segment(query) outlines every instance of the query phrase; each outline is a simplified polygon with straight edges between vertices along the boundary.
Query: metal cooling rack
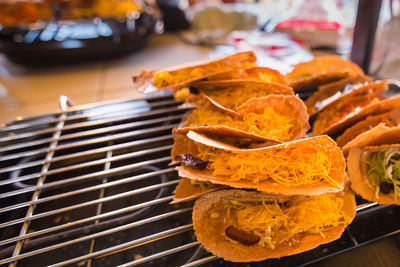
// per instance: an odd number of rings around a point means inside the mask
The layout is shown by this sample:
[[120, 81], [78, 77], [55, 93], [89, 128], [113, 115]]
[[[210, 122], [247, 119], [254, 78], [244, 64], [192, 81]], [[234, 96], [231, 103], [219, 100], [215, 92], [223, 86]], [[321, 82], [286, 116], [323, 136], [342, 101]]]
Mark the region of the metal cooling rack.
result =
[[[114, 101], [74, 107], [66, 96], [60, 98], [61, 112], [12, 122], [0, 129], [0, 264], [28, 266], [61, 266], [65, 265], [86, 266], [130, 266], [142, 264], [153, 266], [196, 266], [204, 264], [229, 264], [201, 249], [192, 231], [191, 204], [170, 205], [173, 190], [179, 179], [173, 167], [168, 166], [173, 142], [171, 131], [180, 121], [186, 112], [168, 93], [149, 97]], [[255, 266], [294, 266], [314, 262], [373, 241], [399, 233], [400, 210], [396, 206], [379, 206], [374, 203], [359, 203], [356, 219], [339, 240], [302, 254], [251, 264]]]

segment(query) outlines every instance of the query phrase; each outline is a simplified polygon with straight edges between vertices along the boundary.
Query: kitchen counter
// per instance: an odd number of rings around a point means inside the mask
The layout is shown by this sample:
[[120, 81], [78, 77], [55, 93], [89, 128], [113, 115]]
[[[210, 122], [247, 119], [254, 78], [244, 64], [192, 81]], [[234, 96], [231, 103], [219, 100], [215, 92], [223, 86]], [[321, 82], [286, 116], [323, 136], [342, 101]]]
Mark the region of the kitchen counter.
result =
[[13, 120], [51, 112], [59, 110], [58, 99], [60, 95], [67, 95], [75, 105], [120, 98], [140, 96], [140, 94], [134, 91], [131, 75], [139, 73], [142, 69], [151, 69], [207, 58], [212, 49], [184, 44], [175, 35], [165, 34], [151, 37], [146, 48], [120, 58], [105, 60], [89, 63], [52, 67], [27, 67], [10, 62], [4, 55], [0, 54], [0, 124]]

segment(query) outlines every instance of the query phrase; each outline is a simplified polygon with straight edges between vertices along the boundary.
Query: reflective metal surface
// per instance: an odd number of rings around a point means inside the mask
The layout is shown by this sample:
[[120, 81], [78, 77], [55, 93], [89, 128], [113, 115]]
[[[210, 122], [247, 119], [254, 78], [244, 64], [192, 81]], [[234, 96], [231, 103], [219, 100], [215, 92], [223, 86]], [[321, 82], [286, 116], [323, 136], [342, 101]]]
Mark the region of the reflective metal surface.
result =
[[[222, 260], [204, 251], [197, 242], [192, 229], [191, 213], [192, 203], [169, 205], [174, 189], [179, 179], [175, 170], [170, 165], [170, 151], [173, 143], [172, 128], [177, 126], [187, 111], [167, 93], [140, 99], [127, 99], [74, 107], [67, 97], [60, 98], [61, 112], [10, 123], [0, 130], [0, 264], [28, 266], [61, 266], [71, 264], [82, 266], [132, 266], [136, 265], [169, 266], [230, 265]], [[380, 206], [358, 200], [358, 213], [354, 222], [339, 240], [302, 254], [250, 264], [256, 266], [294, 266], [316, 261], [399, 232], [398, 223], [381, 223], [389, 217], [395, 222], [400, 221], [400, 210], [393, 206]]]

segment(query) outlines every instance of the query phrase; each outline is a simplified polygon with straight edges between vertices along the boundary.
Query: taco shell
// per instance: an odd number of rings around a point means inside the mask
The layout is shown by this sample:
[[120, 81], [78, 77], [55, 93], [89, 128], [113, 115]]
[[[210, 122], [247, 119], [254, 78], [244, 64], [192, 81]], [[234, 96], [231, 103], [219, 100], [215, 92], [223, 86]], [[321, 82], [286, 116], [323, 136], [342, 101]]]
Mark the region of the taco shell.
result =
[[342, 149], [345, 156], [347, 156], [350, 150], [350, 149], [358, 147], [362, 148], [368, 146], [376, 146], [392, 144], [396, 144], [400, 143], [400, 125], [393, 127], [387, 127], [384, 123], [380, 123], [380, 124], [373, 128], [359, 135], [354, 139], [346, 144]]
[[173, 200], [171, 203], [172, 204], [194, 200], [205, 194], [215, 191], [228, 188], [227, 186], [216, 185], [209, 182], [197, 181], [186, 178], [181, 178], [178, 185], [175, 190]]
[[333, 140], [327, 136], [322, 136], [303, 139], [267, 147], [251, 149], [241, 149], [235, 148], [190, 130], [187, 135], [197, 146], [198, 154], [191, 154], [195, 157], [208, 162], [207, 168], [201, 170], [183, 166], [177, 167], [179, 176], [201, 181], [207, 181], [217, 184], [226, 185], [237, 188], [257, 189], [264, 192], [288, 195], [316, 195], [331, 192], [337, 192], [343, 189], [345, 172], [345, 162], [341, 151]]
[[186, 137], [182, 135], [178, 135], [174, 137], [174, 142], [173, 147], [171, 151], [171, 155], [172, 161], [170, 164], [171, 165], [178, 163], [179, 162], [175, 161], [175, 157], [180, 154], [195, 153], [197, 152], [190, 151], [190, 140]]
[[213, 126], [202, 126], [194, 127], [174, 128], [172, 133], [179, 135], [185, 135], [191, 131], [195, 131], [203, 135], [208, 136], [215, 137], [213, 138], [219, 137], [223, 138], [225, 137], [230, 138], [247, 139], [254, 142], [268, 142], [271, 144], [275, 144], [282, 143], [281, 141], [274, 139], [264, 137], [233, 128], [221, 125], [217, 125]]
[[204, 94], [204, 97], [221, 109], [236, 111], [237, 108], [251, 98], [258, 98], [273, 94], [290, 95], [294, 95], [293, 89], [290, 87], [282, 84], [266, 82], [241, 80], [233, 80], [229, 81], [198, 82], [198, 83], [191, 85]]
[[348, 171], [351, 182], [351, 186], [353, 190], [367, 200], [374, 201], [384, 204], [400, 204], [399, 197], [395, 200], [393, 192], [386, 194], [379, 193], [378, 197], [376, 196], [374, 187], [366, 174], [366, 170], [365, 166], [366, 160], [363, 155], [365, 151], [375, 151], [392, 147], [398, 148], [400, 143], [400, 125], [393, 127], [389, 127], [381, 123], [370, 130], [363, 133], [358, 136], [353, 140], [346, 144], [343, 148], [345, 155], [347, 155], [347, 161]]
[[348, 169], [349, 176], [351, 180], [351, 189], [365, 199], [373, 202], [377, 202], [380, 204], [395, 204], [400, 205], [400, 195], [395, 199], [394, 191], [390, 191], [387, 195], [380, 192], [377, 197], [375, 190], [375, 186], [371, 182], [366, 173], [365, 160], [364, 153], [369, 150], [377, 150], [381, 149], [395, 146], [399, 147], [400, 144], [396, 145], [383, 145], [375, 147], [366, 147], [362, 148], [360, 147], [350, 148], [347, 159]]
[[343, 91], [347, 85], [351, 84], [354, 85], [360, 83], [368, 82], [372, 82], [373, 78], [369, 76], [362, 74], [357, 74], [353, 75], [337, 81], [322, 85], [318, 87], [318, 91], [328, 94], [329, 93], [334, 93], [338, 91]]
[[352, 76], [359, 74], [364, 74], [361, 68], [355, 64], [349, 61], [336, 56], [327, 56], [325, 57], [317, 57], [310, 61], [297, 64], [292, 71], [285, 76], [288, 83], [296, 91], [312, 90], [319, 86]]
[[337, 138], [336, 141], [339, 147], [343, 147], [362, 133], [367, 131], [381, 123], [383, 123], [389, 127], [398, 125], [400, 122], [400, 105], [399, 108], [393, 110], [389, 112], [384, 113], [372, 116], [369, 116], [365, 119], [357, 123], [351, 127], [345, 130], [342, 135]]
[[[292, 137], [283, 141], [288, 141], [297, 139], [305, 137], [306, 132], [309, 130], [310, 126], [308, 122], [309, 118], [304, 103], [298, 96], [286, 95], [269, 95], [269, 96], [258, 98], [254, 98], [250, 99], [236, 109], [242, 118], [246, 118], [250, 113], [259, 114], [263, 114], [266, 107], [272, 108], [275, 110], [281, 110], [276, 114], [284, 114], [290, 117], [295, 118], [298, 123], [298, 128], [294, 130]], [[276, 120], [279, 116], [275, 116]]]
[[190, 130], [197, 130], [199, 133], [207, 135], [229, 136], [233, 137], [250, 138], [256, 141], [270, 141], [276, 144], [285, 141], [293, 140], [305, 137], [305, 134], [309, 128], [308, 117], [304, 104], [297, 96], [288, 95], [270, 95], [265, 97], [250, 99], [240, 106], [234, 114], [218, 107], [209, 102], [202, 102], [197, 110], [194, 110], [191, 115], [186, 117], [178, 129], [174, 129], [174, 133], [181, 134], [185, 134]]
[[[375, 115], [387, 112], [400, 106], [400, 96], [381, 100], [378, 98], [380, 93], [378, 95], [370, 91], [368, 95], [362, 96], [364, 101], [368, 98], [369, 103], [365, 105], [361, 106], [354, 105], [354, 102], [352, 98], [353, 95], [346, 95], [341, 99], [327, 106], [323, 112], [319, 113], [317, 118], [314, 123], [313, 128], [313, 135], [326, 134], [332, 135], [340, 132], [362, 120], [368, 116]], [[340, 108], [346, 107], [347, 104], [353, 105], [352, 109], [344, 114], [338, 114], [338, 107], [341, 106]], [[335, 119], [335, 123], [329, 123], [329, 119]], [[336, 120], [332, 114], [339, 116]]]
[[[259, 261], [272, 258], [278, 258], [303, 252], [314, 248], [322, 244], [330, 242], [339, 238], [348, 224], [353, 220], [356, 210], [354, 195], [351, 191], [342, 192], [337, 195], [326, 194], [319, 196], [300, 197], [296, 196], [287, 197], [268, 195], [258, 192], [238, 190], [221, 190], [204, 195], [196, 201], [193, 210], [193, 225], [197, 239], [205, 249], [217, 256], [233, 262], [244, 262]], [[287, 220], [293, 221], [306, 229], [308, 223], [332, 224], [328, 229], [315, 232], [297, 229], [295, 234], [284, 239], [285, 230], [283, 221], [279, 227], [271, 227], [268, 231], [264, 229], [264, 233], [244, 232], [245, 236], [243, 238], [243, 230], [239, 229], [242, 233], [233, 236], [229, 230], [235, 229], [231, 219], [236, 214], [236, 219], [243, 218], [238, 224], [247, 226], [246, 220], [257, 221], [261, 218], [261, 225], [271, 220], [270, 216], [263, 217], [259, 216], [252, 219], [238, 215], [241, 211], [234, 208], [236, 206], [250, 206], [260, 215], [267, 204], [271, 204], [271, 209], [279, 205], [282, 210], [286, 209], [279, 203], [286, 203], [288, 209], [300, 211], [290, 213], [295, 215]], [[303, 214], [303, 219], [296, 219], [305, 203], [312, 203], [323, 210], [333, 214], [334, 219], [328, 222], [325, 218], [316, 220], [312, 213]], [[318, 200], [323, 200], [327, 203], [332, 203], [333, 208], [327, 208]], [[276, 214], [275, 220], [281, 220], [281, 214]], [[265, 237], [265, 243], [257, 236]], [[260, 241], [250, 240], [255, 237]]]
[[202, 62], [194, 62], [187, 64], [159, 70], [154, 70], [150, 71], [144, 70], [138, 76], [133, 76], [133, 80], [136, 88], [139, 92], [145, 93], [149, 93], [169, 88], [175, 91], [178, 89], [183, 87], [192, 81], [204, 78], [212, 74], [224, 72], [244, 68], [253, 67], [256, 63], [256, 57], [252, 51], [247, 52], [242, 52], [227, 56]]
[[250, 80], [266, 82], [272, 82], [287, 85], [287, 83], [282, 74], [276, 70], [265, 67], [250, 67], [252, 68], [241, 69], [220, 73], [214, 74], [209, 76], [202, 79], [204, 81], [210, 81], [231, 80]]
[[305, 102], [309, 115], [312, 116], [323, 110], [324, 106], [321, 105], [325, 100], [330, 98], [333, 96], [342, 96], [345, 89], [348, 85], [355, 85], [362, 82], [368, 82], [373, 80], [369, 77], [364, 75], [357, 75], [348, 77], [328, 84], [320, 86], [317, 91], [312, 94]]

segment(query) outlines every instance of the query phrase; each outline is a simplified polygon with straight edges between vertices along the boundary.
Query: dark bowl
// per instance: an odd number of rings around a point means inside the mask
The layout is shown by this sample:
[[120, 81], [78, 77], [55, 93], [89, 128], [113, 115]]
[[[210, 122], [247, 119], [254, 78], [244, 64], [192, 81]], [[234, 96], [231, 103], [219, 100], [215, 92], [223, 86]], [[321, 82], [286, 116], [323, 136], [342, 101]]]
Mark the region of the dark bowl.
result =
[[38, 26], [38, 24], [22, 27], [4, 28], [0, 29], [0, 52], [4, 53], [11, 61], [21, 64], [30, 65], [41, 65], [73, 63], [114, 57], [124, 55], [133, 51], [143, 48], [146, 44], [148, 36], [153, 33], [158, 25], [157, 19], [147, 12], [140, 13], [121, 19], [104, 19], [96, 18], [92, 19], [70, 20], [53, 20]]

